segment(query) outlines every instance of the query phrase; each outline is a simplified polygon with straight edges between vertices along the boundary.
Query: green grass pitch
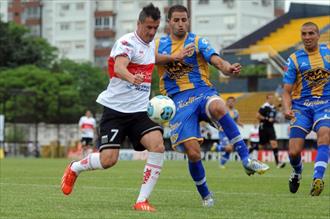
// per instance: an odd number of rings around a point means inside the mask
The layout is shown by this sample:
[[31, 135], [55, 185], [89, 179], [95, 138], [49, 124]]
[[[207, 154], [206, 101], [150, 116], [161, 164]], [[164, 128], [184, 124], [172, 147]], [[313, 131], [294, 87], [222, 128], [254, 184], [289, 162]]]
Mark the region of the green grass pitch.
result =
[[158, 182], [151, 196], [150, 201], [157, 209], [157, 213], [136, 212], [131, 209], [137, 197], [142, 179], [142, 173], [144, 165], [144, 161], [119, 161], [115, 167], [104, 171], [93, 171], [81, 173], [77, 181], [73, 193], [69, 196], [64, 196], [60, 189], [61, 178], [64, 170], [69, 161], [62, 159], [20, 159], [8, 158], [0, 161], [0, 218], [28, 218], [35, 219], [40, 218], [44, 219], [53, 218], [131, 218], [185, 218], [189, 219], [200, 218], [239, 218], [246, 219], [250, 218], [259, 219], [274, 218], [278, 219], [283, 218], [313, 218], [317, 219], [330, 218], [330, 174], [328, 169], [325, 178], [325, 189], [320, 197], [310, 197], [309, 192], [312, 175], [313, 164], [305, 164], [302, 183], [297, 194], [290, 194], [288, 190], [288, 177], [291, 171], [288, 166], [283, 169], [277, 169], [272, 163], [270, 171], [263, 175], [246, 176], [239, 162], [229, 162], [227, 169], [220, 169], [217, 162], [213, 161], [204, 162], [209, 186], [215, 195], [216, 203], [213, 208], [203, 208], [198, 194], [188, 172], [186, 161], [166, 161]]

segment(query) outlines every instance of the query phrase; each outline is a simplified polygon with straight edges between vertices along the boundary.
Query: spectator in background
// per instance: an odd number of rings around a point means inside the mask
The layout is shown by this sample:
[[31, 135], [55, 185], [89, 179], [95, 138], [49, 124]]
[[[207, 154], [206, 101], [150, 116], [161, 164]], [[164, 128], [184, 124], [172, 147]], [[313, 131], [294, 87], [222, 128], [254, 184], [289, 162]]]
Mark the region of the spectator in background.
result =
[[255, 159], [259, 158], [257, 153], [259, 148], [259, 127], [257, 123], [254, 123], [253, 127], [250, 129], [249, 136], [249, 154], [251, 154], [251, 157]]
[[91, 111], [89, 110], [87, 110], [84, 116], [81, 117], [79, 121], [79, 129], [81, 137], [81, 142], [83, 154], [83, 158], [84, 157], [91, 152], [92, 152], [93, 141], [96, 134], [96, 122], [92, 115]]
[[270, 144], [273, 151], [274, 156], [276, 165], [277, 165], [277, 168], [282, 168], [286, 165], [285, 164], [284, 162], [279, 162], [278, 155], [278, 145], [275, 132], [274, 125], [277, 112], [275, 106], [273, 105], [274, 103], [274, 95], [269, 93], [266, 97], [266, 101], [260, 108], [257, 114], [257, 118], [259, 121], [259, 136], [260, 140], [259, 143], [261, 147], [263, 147], [269, 144]]
[[[214, 143], [211, 148], [211, 151], [217, 151], [222, 152], [222, 155], [220, 159], [220, 168], [225, 168], [225, 164], [226, 164], [230, 157], [230, 155], [234, 150], [234, 146], [230, 143], [229, 139], [221, 127], [221, 130], [219, 130], [219, 143]], [[237, 109], [235, 109], [236, 98], [232, 96], [231, 96], [226, 99], [226, 105], [228, 109], [228, 112], [230, 116], [235, 122], [237, 125], [243, 128], [243, 124], [240, 120], [239, 113]]]

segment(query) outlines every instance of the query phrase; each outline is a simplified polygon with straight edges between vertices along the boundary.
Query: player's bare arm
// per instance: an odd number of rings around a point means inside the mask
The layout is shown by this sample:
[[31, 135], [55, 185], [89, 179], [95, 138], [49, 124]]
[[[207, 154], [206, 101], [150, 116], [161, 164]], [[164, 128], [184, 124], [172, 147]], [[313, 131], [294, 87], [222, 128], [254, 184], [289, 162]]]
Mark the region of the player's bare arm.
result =
[[283, 90], [283, 94], [282, 98], [283, 100], [284, 114], [286, 118], [292, 120], [290, 119], [294, 118], [294, 113], [291, 108], [292, 102], [291, 93], [292, 89], [292, 85], [288, 84], [284, 84]]
[[213, 55], [211, 58], [211, 64], [214, 66], [224, 74], [229, 76], [230, 75], [239, 75], [239, 74], [241, 70], [241, 65], [238, 63], [231, 64], [228, 62], [224, 60], [218, 56], [217, 55]]
[[194, 52], [194, 45], [192, 44], [180, 50], [180, 52], [171, 54], [172, 55], [166, 55], [158, 54], [156, 51], [156, 64], [166, 64], [170, 62], [177, 61], [181, 61], [189, 54], [193, 52]]
[[137, 85], [141, 84], [144, 80], [144, 79], [143, 75], [138, 74], [134, 75], [130, 72], [128, 71], [127, 67], [130, 61], [127, 56], [117, 56], [115, 60], [114, 69], [115, 73], [117, 74], [123, 79], [133, 84]]

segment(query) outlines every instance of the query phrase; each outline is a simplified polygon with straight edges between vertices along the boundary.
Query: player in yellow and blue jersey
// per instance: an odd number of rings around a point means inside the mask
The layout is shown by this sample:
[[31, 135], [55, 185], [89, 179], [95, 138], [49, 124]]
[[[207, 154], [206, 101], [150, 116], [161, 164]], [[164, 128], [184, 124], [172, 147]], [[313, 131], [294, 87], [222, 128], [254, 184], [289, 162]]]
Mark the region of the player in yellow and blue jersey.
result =
[[[222, 154], [219, 162], [220, 164], [220, 168], [225, 168], [225, 164], [226, 164], [230, 157], [230, 155], [233, 151], [234, 149], [233, 145], [231, 145], [229, 140], [222, 128], [220, 128], [219, 133], [219, 141], [218, 143], [214, 143], [212, 147], [211, 146], [211, 151], [217, 151], [222, 152]], [[228, 112], [231, 117], [235, 122], [239, 126], [243, 127], [243, 123], [240, 120], [239, 112], [238, 111], [235, 107], [236, 98], [232, 96], [229, 96], [226, 100], [226, 105], [228, 109]]]
[[288, 58], [287, 68], [283, 80], [284, 85], [283, 100], [284, 111], [286, 118], [291, 119], [290, 128], [289, 153], [290, 163], [293, 168], [292, 174], [289, 179], [289, 188], [291, 193], [296, 193], [300, 184], [302, 169], [301, 152], [303, 148], [306, 135], [312, 130], [317, 133], [317, 155], [315, 160], [313, 180], [310, 193], [313, 196], [319, 196], [324, 187], [323, 177], [326, 169], [329, 157], [330, 128], [330, 49], [325, 45], [319, 45], [318, 42], [320, 35], [318, 27], [315, 23], [307, 22], [301, 26], [301, 36], [304, 48], [297, 51]]
[[209, 190], [206, 182], [205, 171], [201, 161], [200, 146], [203, 140], [200, 131], [199, 122], [204, 120], [213, 123], [217, 126], [221, 125], [229, 139], [231, 144], [234, 146], [240, 157], [248, 175], [250, 175], [256, 172], [261, 174], [268, 170], [268, 166], [256, 160], [250, 160], [248, 150], [238, 129], [235, 123], [228, 113], [228, 111], [223, 101], [218, 95], [217, 91], [213, 87], [209, 80], [209, 75], [208, 62], [225, 74], [230, 75], [236, 75], [240, 73], [241, 66], [237, 63], [231, 64], [221, 59], [205, 38], [199, 37], [192, 33], [188, 32], [189, 22], [188, 11], [182, 4], [170, 7], [168, 14], [168, 22], [170, 31], [170, 35], [160, 38], [156, 43], [156, 51], [160, 54], [177, 54], [186, 47], [192, 47], [191, 53], [181, 61], [173, 62], [158, 67], [158, 71], [160, 75], [160, 89], [163, 94], [171, 97], [175, 103], [177, 110], [175, 116], [170, 122], [170, 132], [172, 145], [175, 150], [186, 153], [188, 157], [189, 170], [201, 197], [203, 206], [209, 207], [214, 205], [213, 195]]

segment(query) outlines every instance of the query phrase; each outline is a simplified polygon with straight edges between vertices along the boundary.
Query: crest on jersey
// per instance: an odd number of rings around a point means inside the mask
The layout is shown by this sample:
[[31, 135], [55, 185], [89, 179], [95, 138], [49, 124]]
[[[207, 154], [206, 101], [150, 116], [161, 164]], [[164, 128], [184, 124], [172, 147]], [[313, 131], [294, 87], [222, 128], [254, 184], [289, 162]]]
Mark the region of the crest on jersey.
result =
[[303, 77], [306, 81], [307, 80], [309, 86], [312, 87], [316, 87], [323, 86], [328, 82], [330, 74], [330, 71], [326, 69], [321, 67], [316, 67], [318, 68], [311, 69], [303, 73]]
[[172, 62], [168, 63], [165, 67], [165, 70], [170, 79], [178, 79], [182, 77], [183, 75], [187, 74], [193, 70], [193, 65], [184, 62], [174, 61], [176, 62]]
[[172, 144], [173, 144], [177, 141], [178, 137], [178, 134], [175, 134], [171, 136], [170, 139]]

